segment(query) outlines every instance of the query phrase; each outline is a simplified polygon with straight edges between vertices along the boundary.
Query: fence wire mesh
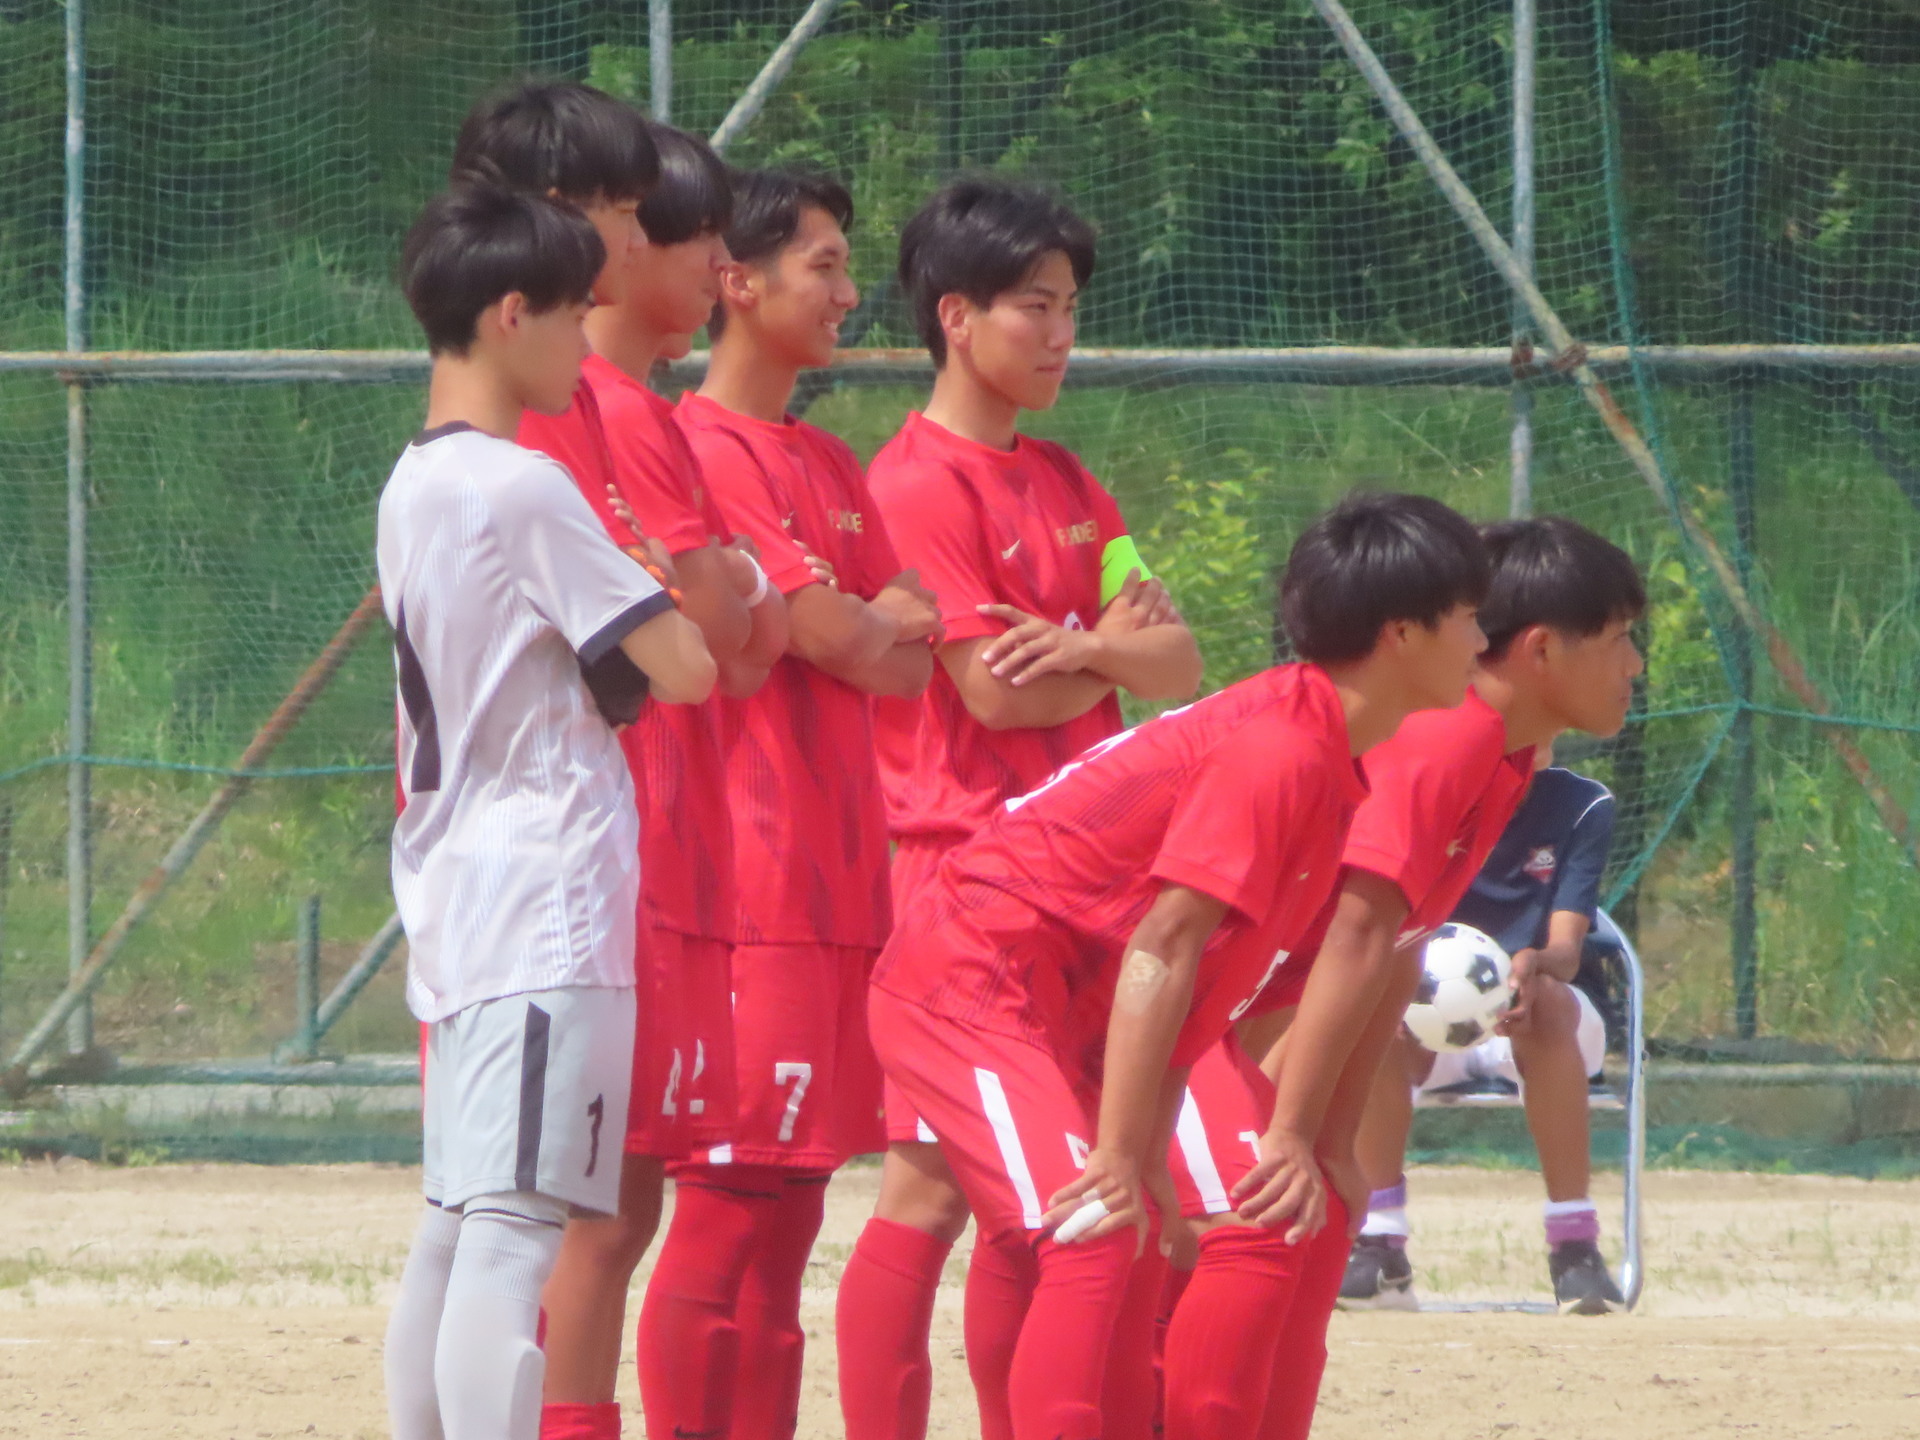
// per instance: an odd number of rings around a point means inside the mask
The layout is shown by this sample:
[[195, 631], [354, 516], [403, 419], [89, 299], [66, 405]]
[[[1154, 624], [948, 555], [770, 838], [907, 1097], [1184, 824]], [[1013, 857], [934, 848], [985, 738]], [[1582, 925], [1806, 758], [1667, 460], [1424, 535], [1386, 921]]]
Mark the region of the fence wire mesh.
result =
[[[854, 185], [860, 345], [914, 343], [889, 278], [898, 226], [942, 175], [973, 165], [1055, 182], [1099, 225], [1100, 266], [1083, 308], [1082, 344], [1124, 350], [1326, 347], [1319, 383], [1278, 383], [1197, 363], [1113, 367], [1032, 427], [1076, 447], [1115, 492], [1200, 632], [1213, 685], [1270, 661], [1272, 573], [1303, 521], [1355, 483], [1421, 490], [1489, 518], [1509, 508], [1513, 301], [1306, 0], [846, 0], [731, 150], [735, 161], [830, 166]], [[1658, 346], [1904, 345], [1920, 340], [1920, 16], [1897, 0], [1541, 0], [1535, 137], [1538, 283], [1579, 338], [1640, 357], [1611, 377], [1660, 452], [1673, 492], [1726, 546], [1898, 803], [1920, 805], [1913, 736], [1920, 723], [1920, 376], [1910, 355], [1658, 364]], [[102, 351], [410, 348], [415, 336], [390, 279], [399, 234], [443, 173], [456, 122], [477, 93], [522, 72], [572, 75], [649, 104], [648, 6], [628, 0], [91, 1], [86, 11], [85, 288], [90, 346]], [[1654, 1030], [1677, 1039], [1735, 1028], [1739, 890], [1751, 876], [1757, 925], [1750, 995], [1761, 1030], [1864, 1052], [1920, 1051], [1920, 875], [1742, 628], [1672, 520], [1569, 386], [1535, 377], [1532, 506], [1583, 518], [1628, 545], [1652, 578], [1640, 718], [1616, 741], [1566, 752], [1622, 796], [1612, 889], [1652, 970]], [[417, 384], [174, 380], [88, 386], [96, 934], [370, 584], [374, 496], [422, 406]], [[292, 1027], [294, 914], [306, 894], [326, 895], [325, 974], [339, 974], [383, 921], [393, 699], [384, 644], [365, 644], [100, 989], [99, 1040], [134, 1055], [259, 1054]], [[10, 1046], [66, 977], [67, 403], [59, 374], [6, 369], [0, 363], [0, 1043]], [[0, 352], [62, 348], [66, 7], [48, 0], [0, 2]], [[1513, 6], [1484, 0], [1361, 0], [1353, 15], [1496, 225], [1513, 227]], [[672, 119], [710, 132], [801, 13], [797, 0], [675, 0]], [[870, 455], [922, 396], [923, 381], [826, 388], [811, 413]], [[394, 989], [380, 982], [328, 1043], [343, 1050], [405, 1045], [410, 1030]], [[1398, 373], [1335, 347], [1492, 351]]]

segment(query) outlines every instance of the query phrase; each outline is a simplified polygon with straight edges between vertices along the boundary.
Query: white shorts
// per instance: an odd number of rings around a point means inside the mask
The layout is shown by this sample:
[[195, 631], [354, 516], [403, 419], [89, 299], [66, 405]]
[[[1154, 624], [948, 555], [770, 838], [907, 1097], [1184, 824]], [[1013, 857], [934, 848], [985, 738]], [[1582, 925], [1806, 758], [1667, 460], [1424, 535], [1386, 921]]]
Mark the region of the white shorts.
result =
[[[1423, 1092], [1488, 1078], [1502, 1078], [1517, 1086], [1523, 1083], [1514, 1059], [1511, 1039], [1506, 1036], [1496, 1036], [1464, 1051], [1436, 1053], [1433, 1069], [1416, 1091]], [[1590, 997], [1577, 987], [1570, 987], [1580, 1008], [1576, 1036], [1587, 1076], [1599, 1074], [1604, 1064], [1606, 1041], [1604, 1021]]]
[[570, 987], [515, 995], [472, 1005], [428, 1027], [424, 1102], [423, 1191], [428, 1202], [455, 1210], [478, 1196], [516, 1191], [533, 1191], [593, 1212], [617, 1214], [632, 1065], [636, 1013], [633, 989]]

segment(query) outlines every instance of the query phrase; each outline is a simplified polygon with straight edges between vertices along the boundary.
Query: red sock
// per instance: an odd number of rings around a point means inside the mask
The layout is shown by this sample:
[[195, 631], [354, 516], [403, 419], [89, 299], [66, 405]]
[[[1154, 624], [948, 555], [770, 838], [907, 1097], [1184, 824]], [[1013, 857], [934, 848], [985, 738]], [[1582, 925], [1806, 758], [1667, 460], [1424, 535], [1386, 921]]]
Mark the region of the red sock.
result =
[[1326, 1333], [1336, 1303], [1352, 1243], [1347, 1233], [1347, 1214], [1336, 1196], [1329, 1194], [1326, 1226], [1308, 1243], [1298, 1286], [1280, 1332], [1264, 1420], [1259, 1432], [1259, 1440], [1308, 1440], [1327, 1357]]
[[1138, 1243], [1138, 1234], [1129, 1228], [1099, 1241], [1059, 1245], [1044, 1239], [1038, 1244], [1038, 1276], [1007, 1382], [1014, 1440], [1099, 1440], [1105, 1428], [1101, 1405], [1111, 1337], [1122, 1310]]
[[600, 1403], [547, 1403], [542, 1406], [539, 1436], [541, 1440], [621, 1440], [621, 1412], [618, 1402]]
[[1193, 1275], [1193, 1270], [1180, 1270], [1169, 1267], [1165, 1273], [1154, 1321], [1154, 1342], [1153, 1365], [1155, 1387], [1154, 1434], [1163, 1434], [1165, 1425], [1165, 1358], [1167, 1334], [1178, 1305]]
[[835, 1325], [841, 1404], [847, 1440], [924, 1440], [928, 1426], [931, 1387], [930, 1328], [939, 1282], [952, 1245], [912, 1227], [875, 1216], [867, 1222], [842, 1275], [837, 1296]]
[[824, 1217], [825, 1192], [831, 1175], [787, 1175], [776, 1210], [764, 1218], [755, 1238], [751, 1261], [742, 1281], [733, 1317], [739, 1334], [736, 1389], [729, 1440], [793, 1440], [797, 1427], [805, 1338], [800, 1319], [801, 1294], [807, 1262]]
[[1025, 1232], [1013, 1231], [992, 1237], [977, 1234], [966, 1283], [963, 1326], [966, 1357], [979, 1411], [981, 1440], [1012, 1440], [1014, 1427], [1007, 1389], [1015, 1352], [1038, 1275], [1035, 1253]]
[[785, 1175], [766, 1167], [677, 1166], [674, 1213], [645, 1294], [638, 1325], [637, 1355], [643, 1411], [649, 1435], [728, 1436], [732, 1427], [739, 1338], [734, 1318], [742, 1283], [753, 1256], [756, 1238], [780, 1207]]
[[1306, 1246], [1287, 1246], [1280, 1230], [1232, 1225], [1212, 1229], [1199, 1242], [1199, 1262], [1169, 1326], [1165, 1354], [1165, 1440], [1245, 1440], [1259, 1431], [1275, 1369], [1283, 1318], [1290, 1308], [1305, 1259]]
[[1157, 1232], [1149, 1232], [1144, 1249], [1132, 1266], [1122, 1306], [1111, 1336], [1101, 1405], [1105, 1419], [1102, 1440], [1153, 1440], [1157, 1424], [1156, 1323], [1163, 1284], [1169, 1269], [1166, 1258], [1160, 1253]]

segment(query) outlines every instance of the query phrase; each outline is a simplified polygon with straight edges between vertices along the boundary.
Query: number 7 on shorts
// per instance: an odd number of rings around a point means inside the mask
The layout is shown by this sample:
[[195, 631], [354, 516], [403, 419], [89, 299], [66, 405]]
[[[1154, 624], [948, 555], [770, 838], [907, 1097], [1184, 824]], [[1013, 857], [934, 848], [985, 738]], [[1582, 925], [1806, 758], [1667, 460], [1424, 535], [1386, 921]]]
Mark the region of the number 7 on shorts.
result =
[[791, 1083], [793, 1087], [787, 1100], [778, 1132], [778, 1140], [784, 1143], [792, 1141], [800, 1110], [813, 1076], [813, 1065], [809, 1062], [777, 1062], [774, 1066], [775, 1085]]

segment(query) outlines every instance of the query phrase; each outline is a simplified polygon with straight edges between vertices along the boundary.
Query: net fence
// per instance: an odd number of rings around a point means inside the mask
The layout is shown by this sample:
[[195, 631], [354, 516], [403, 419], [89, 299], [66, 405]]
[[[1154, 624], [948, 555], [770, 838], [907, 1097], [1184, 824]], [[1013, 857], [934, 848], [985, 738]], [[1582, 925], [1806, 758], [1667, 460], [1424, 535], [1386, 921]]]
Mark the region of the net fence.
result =
[[[973, 165], [1056, 183], [1100, 227], [1100, 263], [1081, 316], [1084, 357], [1060, 406], [1031, 427], [1074, 446], [1115, 493], [1199, 632], [1214, 686], [1271, 661], [1273, 572], [1303, 522], [1355, 483], [1432, 492], [1477, 517], [1508, 513], [1515, 403], [1532, 406], [1531, 507], [1581, 517], [1629, 547], [1652, 579], [1644, 692], [1624, 735], [1564, 752], [1621, 795], [1611, 895], [1652, 969], [1655, 1033], [1682, 1040], [1739, 1026], [1864, 1053], [1920, 1053], [1920, 875], [1876, 807], [1675, 523], [1676, 505], [1698, 515], [1813, 679], [1895, 807], [1920, 805], [1913, 736], [1920, 723], [1920, 372], [1904, 346], [1920, 337], [1920, 15], [1900, 0], [1540, 0], [1533, 154], [1537, 280], [1658, 450], [1670, 491], [1655, 495], [1564, 378], [1512, 363], [1513, 299], [1305, 0], [846, 0], [732, 147], [734, 161], [827, 165], [854, 186], [858, 347], [911, 347], [914, 336], [889, 279], [898, 226], [943, 175]], [[480, 91], [523, 72], [576, 76], [649, 104], [648, 7], [625, 0], [89, 1], [85, 17], [84, 295], [90, 348], [142, 352], [410, 349], [416, 337], [390, 279], [400, 233], [441, 176], [460, 114]], [[418, 380], [194, 379], [184, 367], [167, 379], [89, 384], [86, 393], [96, 937], [371, 584], [374, 497], [422, 407]], [[100, 1043], [138, 1055], [257, 1054], [291, 1027], [295, 909], [324, 895], [323, 974], [337, 977], [385, 918], [393, 697], [384, 635], [364, 642], [97, 992]], [[0, 1044], [10, 1049], [67, 972], [68, 393], [59, 375], [0, 359]], [[0, 0], [0, 353], [62, 349], [66, 8], [47, 0]], [[1509, 3], [1360, 0], [1353, 17], [1499, 229], [1514, 228], [1515, 12]], [[674, 0], [672, 119], [711, 132], [801, 13], [795, 0]], [[870, 456], [924, 394], [925, 379], [899, 369], [809, 393], [811, 414]], [[411, 1030], [389, 976], [328, 1037], [335, 1050], [404, 1047]], [[276, 374], [265, 354], [229, 370]]]

